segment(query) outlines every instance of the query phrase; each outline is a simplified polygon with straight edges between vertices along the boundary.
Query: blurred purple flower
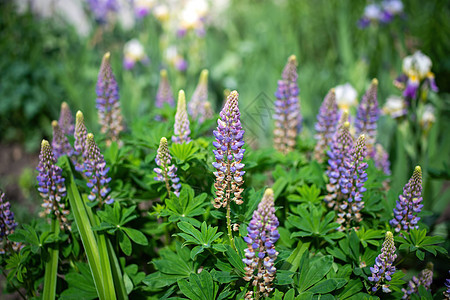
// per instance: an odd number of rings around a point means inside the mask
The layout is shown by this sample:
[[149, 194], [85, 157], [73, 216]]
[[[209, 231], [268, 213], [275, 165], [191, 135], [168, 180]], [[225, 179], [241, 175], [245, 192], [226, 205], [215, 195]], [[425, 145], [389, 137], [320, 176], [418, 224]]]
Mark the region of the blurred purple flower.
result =
[[372, 159], [373, 158], [375, 165], [376, 168], [383, 171], [386, 175], [391, 175], [390, 166], [389, 155], [386, 151], [381, 144], [377, 143], [374, 148], [371, 154]]
[[367, 145], [370, 153], [374, 145], [377, 133], [377, 122], [379, 118], [380, 110], [379, 110], [377, 97], [378, 81], [377, 79], [373, 79], [370, 86], [364, 95], [358, 107], [357, 113], [354, 125], [356, 130], [355, 133], [357, 137], [362, 134], [366, 134]]
[[75, 162], [74, 155], [74, 151], [67, 138], [60, 127], [57, 121], [55, 119], [52, 123], [53, 133], [52, 145], [53, 149], [53, 153], [56, 159], [64, 155], [67, 155], [71, 160]]
[[7, 201], [4, 193], [0, 189], [0, 254], [11, 253], [17, 252], [24, 246], [19, 243], [13, 242], [8, 240], [8, 236], [13, 233], [18, 224], [16, 223], [14, 218], [14, 214], [11, 210], [11, 207], [9, 201]]
[[118, 2], [115, 0], [87, 0], [90, 9], [97, 23], [102, 24], [108, 23], [107, 22], [108, 16], [112, 13], [117, 12], [119, 7]]
[[87, 131], [86, 127], [84, 123], [84, 116], [82, 112], [78, 111], [76, 115], [76, 121], [74, 139], [75, 137], [74, 144], [76, 159], [75, 168], [78, 172], [82, 172], [84, 169], [84, 160], [86, 156], [87, 142]]
[[162, 108], [164, 103], [168, 103], [169, 105], [173, 107], [174, 105], [174, 98], [168, 77], [167, 71], [164, 69], [160, 71], [160, 80], [157, 92], [155, 106], [159, 108]]
[[201, 72], [199, 81], [197, 86], [188, 105], [188, 110], [193, 119], [198, 121], [200, 124], [211, 117], [212, 115], [211, 105], [208, 100], [208, 70], [205, 69]]
[[58, 122], [59, 125], [65, 135], [73, 135], [74, 133], [74, 120], [70, 109], [67, 103], [66, 102], [62, 102], [61, 106], [60, 115]]
[[[181, 185], [179, 177], [176, 175], [177, 169], [173, 163], [171, 166], [171, 157], [169, 152], [167, 139], [165, 137], [161, 137], [160, 143], [155, 160], [157, 165], [160, 168], [154, 168], [154, 172], [158, 175], [154, 179], [157, 181], [164, 182], [169, 196], [170, 196], [171, 188], [173, 189], [173, 192], [178, 198], [180, 194]], [[169, 183], [172, 182], [172, 185]]]
[[174, 130], [174, 134], [172, 137], [172, 142], [180, 144], [185, 143], [189, 143], [191, 140], [189, 136], [191, 131], [190, 130], [190, 124], [187, 113], [186, 108], [185, 94], [183, 90], [180, 90], [178, 96], [177, 111], [175, 117]]
[[429, 291], [433, 280], [433, 265], [432, 263], [428, 263], [426, 269], [422, 270], [418, 276], [419, 277], [413, 276], [412, 278], [408, 283], [408, 289], [402, 288], [402, 292], [404, 293], [402, 299], [412, 299], [411, 296], [413, 294], [417, 294], [419, 290], [419, 286], [423, 286], [425, 289]]

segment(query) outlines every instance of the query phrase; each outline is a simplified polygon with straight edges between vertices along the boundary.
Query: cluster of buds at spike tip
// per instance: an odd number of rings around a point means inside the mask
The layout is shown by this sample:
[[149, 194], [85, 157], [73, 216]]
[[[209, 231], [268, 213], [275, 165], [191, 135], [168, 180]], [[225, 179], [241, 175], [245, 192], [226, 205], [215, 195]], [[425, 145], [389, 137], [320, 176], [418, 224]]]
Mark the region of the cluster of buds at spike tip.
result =
[[391, 281], [391, 276], [395, 273], [396, 269], [393, 264], [397, 256], [395, 252], [396, 252], [396, 248], [394, 242], [394, 237], [391, 231], [386, 232], [385, 240], [382, 246], [381, 252], [375, 260], [374, 266], [370, 268], [372, 275], [368, 279], [375, 284], [372, 288], [372, 292], [376, 292], [381, 285], [383, 292], [388, 293], [392, 291], [389, 289], [389, 285], [387, 282]]
[[60, 117], [58, 121], [58, 123], [64, 134], [69, 135], [73, 135], [74, 133], [74, 121], [71, 110], [66, 102], [62, 102], [61, 107], [60, 113]]
[[157, 165], [160, 168], [154, 168], [154, 172], [158, 175], [154, 179], [165, 183], [167, 191], [169, 196], [171, 191], [178, 197], [179, 197], [181, 185], [180, 180], [176, 173], [177, 169], [173, 163], [171, 166], [171, 157], [169, 151], [167, 139], [162, 136], [159, 146], [155, 160]]
[[226, 207], [232, 199], [238, 205], [243, 204], [242, 197], [243, 188], [240, 188], [244, 181], [243, 178], [244, 173], [243, 169], [245, 165], [241, 162], [245, 151], [242, 147], [244, 143], [243, 139], [244, 131], [241, 125], [240, 116], [240, 112], [238, 106], [238, 97], [239, 95], [237, 91], [232, 91], [228, 97], [225, 105], [220, 114], [217, 129], [213, 132], [216, 139], [212, 144], [217, 150], [213, 150], [216, 160], [212, 165], [217, 169], [214, 173], [216, 180], [214, 186], [216, 189], [216, 197], [214, 200], [214, 208]]
[[297, 72], [297, 61], [295, 55], [290, 56], [286, 65], [282, 73], [282, 79], [278, 81], [278, 87], [275, 93], [276, 100], [275, 103], [275, 112], [274, 116], [275, 121], [274, 138], [274, 146], [277, 151], [286, 154], [292, 151], [295, 147], [297, 134], [301, 125], [301, 118], [299, 96], [299, 88], [297, 82], [298, 77]]
[[377, 122], [379, 118], [380, 112], [377, 99], [378, 81], [377, 79], [373, 79], [370, 86], [362, 98], [358, 108], [356, 117], [354, 126], [355, 124], [356, 135], [358, 136], [365, 133], [369, 152], [371, 152], [374, 145], [377, 133]]
[[193, 94], [188, 106], [188, 111], [192, 118], [197, 121], [201, 124], [206, 120], [212, 118], [213, 113], [212, 112], [211, 104], [208, 100], [208, 70], [204, 69], [206, 70], [202, 70], [198, 84]]
[[335, 90], [331, 89], [325, 97], [319, 110], [319, 114], [317, 116], [317, 121], [315, 125], [316, 134], [315, 137], [317, 143], [314, 150], [314, 157], [318, 162], [322, 163], [325, 157], [325, 153], [336, 131], [339, 116], [338, 115], [338, 107], [336, 101]]
[[362, 133], [351, 150], [351, 159], [345, 159], [342, 175], [339, 179], [339, 184], [341, 191], [342, 198], [339, 202], [337, 207], [338, 213], [337, 223], [341, 224], [340, 230], [344, 230], [345, 226], [349, 226], [352, 221], [358, 223], [362, 220], [360, 211], [364, 208], [364, 203], [362, 200], [363, 194], [366, 190], [364, 184], [367, 180], [367, 176], [366, 169], [368, 168], [368, 164], [364, 160], [367, 155], [367, 151], [365, 135]]
[[191, 140], [189, 136], [191, 131], [190, 130], [190, 124], [187, 113], [186, 106], [185, 94], [183, 90], [180, 90], [178, 96], [177, 111], [175, 116], [174, 131], [174, 136], [172, 136], [172, 142], [180, 144], [185, 143], [189, 143]]
[[426, 268], [419, 273], [418, 277], [414, 276], [412, 278], [408, 283], [408, 289], [402, 288], [402, 292], [404, 293], [402, 299], [412, 299], [411, 295], [413, 294], [417, 294], [419, 289], [419, 286], [423, 286], [425, 289], [429, 291], [433, 280], [433, 266], [432, 262], [428, 263]]
[[114, 202], [114, 199], [109, 196], [110, 189], [107, 184], [111, 181], [111, 178], [107, 176], [109, 169], [106, 165], [105, 159], [101, 153], [99, 148], [96, 143], [94, 139], [94, 135], [92, 133], [88, 133], [86, 140], [86, 148], [84, 164], [84, 174], [88, 179], [87, 186], [92, 190], [88, 196], [89, 201], [98, 201], [100, 207], [104, 201], [106, 204], [110, 204]]
[[0, 189], [0, 254], [4, 254], [8, 252], [10, 253], [17, 252], [24, 246], [19, 243], [10, 241], [7, 237], [14, 232], [17, 225], [14, 218], [14, 213], [9, 209], [11, 209], [9, 201], [6, 200], [4, 193]]
[[84, 160], [86, 156], [87, 142], [87, 131], [86, 127], [84, 123], [84, 117], [82, 112], [78, 111], [76, 115], [76, 121], [74, 139], [74, 146], [76, 158], [75, 169], [81, 173], [84, 169]]
[[174, 98], [170, 84], [168, 77], [167, 71], [164, 69], [160, 71], [160, 80], [159, 85], [157, 90], [155, 106], [159, 108], [162, 108], [164, 103], [168, 103], [169, 105], [173, 107], [174, 105]]
[[422, 193], [422, 172], [420, 166], [416, 166], [412, 176], [408, 182], [403, 189], [403, 194], [399, 196], [399, 200], [397, 200], [396, 205], [393, 211], [394, 213], [394, 218], [390, 221], [390, 225], [394, 227], [396, 232], [404, 231], [408, 231], [411, 229], [416, 229], [419, 228], [417, 224], [421, 217], [417, 217], [423, 206], [421, 193]]
[[44, 201], [42, 205], [44, 209], [42, 216], [54, 214], [59, 220], [60, 222], [61, 229], [68, 228], [70, 231], [70, 226], [67, 219], [69, 212], [64, 202], [64, 198], [66, 195], [66, 191], [65, 180], [62, 176], [62, 169], [56, 165], [56, 159], [53, 154], [52, 149], [48, 141], [43, 140], [41, 144], [41, 150], [39, 158], [39, 163], [37, 169], [39, 173], [37, 177], [38, 185], [39, 185], [38, 190]]
[[53, 153], [56, 159], [66, 154], [69, 158], [73, 159], [75, 154], [74, 151], [67, 138], [60, 127], [57, 121], [55, 119], [52, 123], [53, 132], [53, 136], [52, 143]]
[[275, 276], [276, 270], [274, 263], [277, 257], [278, 253], [275, 248], [275, 244], [280, 236], [277, 229], [279, 222], [275, 214], [273, 189], [267, 188], [262, 199], [258, 206], [258, 209], [254, 211], [252, 219], [249, 224], [248, 229], [248, 234], [244, 239], [248, 246], [244, 251], [245, 255], [243, 261], [246, 265], [245, 269], [246, 273], [243, 280], [252, 281], [252, 285], [256, 288], [256, 292], [250, 290], [246, 295], [245, 299], [259, 299], [260, 296], [267, 297], [272, 290], [272, 282]]
[[337, 210], [336, 201], [342, 197], [339, 184], [341, 178], [345, 170], [345, 161], [351, 159], [351, 150], [353, 146], [353, 139], [350, 130], [350, 124], [348, 121], [348, 113], [344, 112], [341, 117], [337, 130], [330, 144], [330, 149], [327, 153], [329, 158], [328, 161], [328, 165], [327, 175], [329, 179], [329, 182], [326, 187], [329, 194], [325, 196], [325, 200], [330, 208], [331, 207]]
[[96, 102], [96, 107], [98, 112], [99, 122], [101, 126], [101, 132], [106, 134], [108, 144], [114, 141], [118, 141], [120, 132], [123, 132], [123, 118], [121, 112], [119, 98], [119, 92], [118, 85], [112, 70], [110, 62], [110, 54], [108, 51], [103, 57], [98, 77], [96, 88], [97, 99]]

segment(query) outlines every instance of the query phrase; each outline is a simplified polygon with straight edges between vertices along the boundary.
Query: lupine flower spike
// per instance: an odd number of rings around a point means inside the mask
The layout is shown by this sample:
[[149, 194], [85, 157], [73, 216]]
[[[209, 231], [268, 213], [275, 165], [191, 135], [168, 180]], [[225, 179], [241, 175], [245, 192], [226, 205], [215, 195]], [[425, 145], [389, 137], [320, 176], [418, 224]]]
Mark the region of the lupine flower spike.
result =
[[123, 132], [123, 120], [120, 107], [118, 86], [110, 64], [110, 54], [108, 51], [103, 57], [98, 77], [96, 89], [97, 98], [96, 103], [96, 107], [98, 111], [99, 122], [101, 126], [101, 132], [106, 134], [108, 144], [114, 141], [118, 141], [120, 132]]
[[397, 200], [396, 206], [393, 211], [394, 211], [394, 218], [390, 221], [390, 225], [394, 227], [396, 232], [400, 232], [401, 230], [408, 231], [411, 229], [417, 229], [418, 227], [417, 223], [421, 218], [417, 216], [421, 210], [423, 206], [421, 193], [422, 193], [422, 172], [420, 166], [416, 166], [412, 176], [408, 182], [403, 189], [403, 194], [399, 196], [399, 200]]
[[39, 158], [39, 164], [37, 168], [38, 172], [37, 180], [39, 185], [38, 190], [44, 201], [42, 205], [44, 209], [42, 216], [54, 214], [59, 220], [61, 229], [68, 228], [70, 231], [70, 226], [67, 219], [67, 215], [69, 214], [69, 210], [67, 210], [63, 199], [66, 195], [66, 191], [65, 180], [62, 176], [62, 169], [56, 165], [56, 160], [51, 147], [47, 140], [43, 140], [41, 144], [41, 150]]
[[111, 178], [107, 176], [109, 169], [106, 165], [106, 163], [103, 156], [100, 152], [99, 148], [95, 142], [93, 133], [89, 133], [87, 136], [86, 145], [85, 159], [84, 164], [84, 173], [88, 180], [87, 186], [91, 189], [90, 195], [88, 195], [88, 200], [93, 201], [97, 200], [100, 207], [104, 202], [107, 204], [112, 204], [115, 200], [108, 195], [110, 191], [108, 184], [111, 180]]
[[14, 242], [10, 241], [7, 237], [14, 232], [17, 225], [14, 219], [14, 213], [10, 209], [10, 203], [6, 199], [5, 195], [0, 189], [0, 254], [4, 254], [10, 252], [10, 253], [19, 251], [23, 246], [19, 243]]
[[62, 102], [61, 106], [60, 117], [58, 123], [64, 134], [69, 135], [73, 135], [74, 131], [74, 121], [71, 110], [66, 102]]
[[408, 283], [408, 289], [403, 288], [402, 290], [404, 294], [402, 298], [403, 299], [411, 299], [411, 295], [413, 294], [417, 294], [419, 289], [419, 286], [423, 286], [426, 290], [429, 290], [433, 280], [433, 265], [430, 261], [430, 263], [428, 263], [426, 269], [422, 270], [418, 276], [419, 277], [413, 276], [412, 278]]
[[201, 124], [206, 120], [212, 117], [211, 103], [208, 100], [208, 71], [206, 69], [201, 72], [199, 81], [197, 86], [188, 105], [188, 111], [192, 118], [192, 119], [196, 120]]
[[363, 133], [358, 139], [355, 146], [351, 149], [351, 159], [346, 158], [344, 162], [344, 167], [339, 180], [339, 184], [343, 198], [338, 204], [338, 214], [337, 223], [341, 224], [340, 230], [345, 230], [345, 224], [348, 228], [351, 222], [359, 223], [362, 220], [360, 212], [364, 207], [364, 203], [362, 200], [363, 194], [366, 190], [364, 184], [367, 180], [367, 176], [366, 169], [368, 168], [368, 164], [363, 160], [367, 157], [367, 152], [365, 135]]
[[353, 139], [350, 130], [350, 125], [348, 121], [348, 112], [343, 112], [338, 128], [330, 144], [330, 149], [327, 153], [329, 158], [328, 162], [329, 166], [328, 165], [327, 175], [329, 179], [329, 183], [327, 185], [327, 190], [329, 194], [325, 196], [325, 200], [328, 204], [328, 206], [337, 209], [336, 200], [342, 198], [341, 189], [339, 185], [340, 179], [343, 175], [345, 168], [345, 161], [351, 159], [351, 150], [353, 146]]
[[86, 144], [87, 138], [87, 131], [86, 127], [84, 123], [84, 117], [82, 112], [78, 111], [76, 115], [76, 121], [74, 139], [75, 137], [74, 143], [75, 153], [77, 157], [77, 160], [75, 165], [75, 169], [80, 172], [82, 172], [84, 168], [84, 160], [86, 156], [87, 142]]
[[377, 143], [374, 149], [373, 148], [374, 153], [371, 156], [373, 157], [375, 165], [376, 168], [383, 171], [386, 175], [391, 175], [390, 166], [389, 155], [381, 144]]
[[395, 273], [396, 269], [393, 264], [397, 256], [395, 252], [396, 252], [396, 248], [394, 242], [394, 237], [391, 231], [386, 232], [385, 240], [382, 246], [381, 252], [375, 260], [374, 266], [370, 268], [372, 275], [368, 279], [375, 284], [372, 288], [372, 292], [376, 292], [381, 285], [383, 292], [387, 293], [391, 292], [388, 282], [391, 281], [391, 276]]
[[282, 79], [278, 81], [278, 87], [275, 95], [276, 99], [275, 104], [275, 113], [274, 117], [275, 121], [274, 138], [274, 146], [277, 151], [285, 154], [291, 152], [295, 147], [297, 134], [301, 125], [301, 119], [299, 97], [299, 88], [297, 82], [297, 61], [295, 55], [290, 56], [282, 74]]
[[178, 96], [177, 111], [175, 117], [174, 132], [174, 136], [172, 136], [172, 142], [180, 144], [185, 143], [189, 143], [191, 139], [189, 138], [190, 132], [190, 124], [187, 113], [186, 108], [185, 94], [183, 90], [180, 90]]
[[174, 105], [174, 98], [168, 77], [167, 71], [164, 69], [160, 71], [160, 80], [157, 92], [155, 106], [159, 108], [162, 108], [164, 103], [168, 103], [169, 105], [173, 107]]
[[155, 161], [159, 168], [154, 168], [154, 170], [157, 175], [154, 180], [160, 181], [165, 183], [167, 191], [169, 196], [171, 191], [178, 197], [180, 192], [181, 185], [180, 180], [176, 175], [177, 169], [173, 163], [171, 166], [171, 157], [169, 152], [167, 139], [165, 137], [161, 137], [160, 144], [157, 153]]
[[373, 79], [371, 84], [369, 88], [363, 96], [358, 108], [356, 117], [355, 121], [356, 137], [362, 134], [366, 134], [367, 145], [370, 153], [372, 153], [373, 146], [374, 146], [377, 133], [377, 122], [379, 118], [380, 111], [378, 105], [377, 95], [378, 85], [378, 79]]
[[56, 159], [64, 155], [66, 155], [73, 160], [74, 158], [74, 151], [67, 138], [60, 127], [57, 121], [55, 119], [52, 123], [53, 132], [53, 136], [52, 143], [53, 153]]
[[275, 276], [276, 270], [274, 263], [277, 257], [278, 253], [275, 249], [275, 244], [280, 236], [277, 229], [279, 223], [275, 214], [273, 189], [267, 188], [262, 199], [258, 206], [258, 209], [254, 211], [252, 219], [249, 224], [248, 229], [248, 234], [244, 239], [248, 246], [245, 250], [245, 259], [242, 260], [246, 265], [245, 269], [246, 273], [244, 279], [247, 281], [252, 281], [252, 285], [256, 287], [256, 291], [248, 291], [244, 299], [258, 299], [261, 297], [268, 297], [270, 292], [273, 290], [272, 283]]
[[317, 141], [314, 151], [314, 158], [319, 162], [323, 162], [325, 157], [325, 153], [336, 131], [338, 120], [338, 110], [335, 93], [334, 89], [331, 89], [326, 96], [320, 108], [319, 113], [317, 116], [317, 121], [315, 125], [316, 133], [315, 138]]
[[[446, 290], [443, 292], [445, 299], [450, 299], [450, 278], [447, 278], [445, 282], [445, 284]], [[450, 276], [450, 272], [449, 270], [449, 274]]]

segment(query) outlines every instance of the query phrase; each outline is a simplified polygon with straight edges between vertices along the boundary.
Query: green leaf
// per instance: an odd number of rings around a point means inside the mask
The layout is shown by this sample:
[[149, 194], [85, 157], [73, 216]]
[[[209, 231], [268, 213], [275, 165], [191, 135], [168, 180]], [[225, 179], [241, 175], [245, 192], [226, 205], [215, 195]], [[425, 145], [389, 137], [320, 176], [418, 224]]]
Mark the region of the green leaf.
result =
[[132, 247], [130, 239], [121, 231], [118, 231], [118, 236], [120, 248], [121, 248], [125, 255], [130, 256], [132, 252]]
[[[45, 265], [44, 286], [42, 295], [43, 299], [47, 299], [51, 300], [56, 298], [57, 271], [58, 267], [59, 250], [59, 246], [57, 245], [50, 249], [49, 250], [49, 254], [50, 256], [48, 260]], [[60, 229], [60, 225], [58, 219], [54, 218], [53, 217], [51, 225], [51, 232], [58, 236]]]
[[298, 276], [297, 287], [300, 293], [305, 291], [318, 282], [329, 272], [332, 266], [333, 262], [333, 258], [330, 256], [325, 256], [323, 257], [317, 257], [310, 260], [305, 257], [302, 261], [300, 267], [300, 271]]
[[320, 294], [325, 294], [335, 290], [343, 286], [347, 281], [346, 279], [340, 278], [334, 278], [330, 279], [325, 279], [319, 282], [307, 291], [315, 294], [319, 293]]
[[244, 267], [244, 263], [243, 263], [241, 258], [236, 252], [230, 245], [225, 245], [225, 246], [227, 249], [225, 253], [229, 262], [231, 263], [231, 265], [235, 267], [240, 273], [239, 275], [243, 275], [245, 272]]
[[195, 260], [195, 257], [199, 254], [203, 252], [204, 250], [203, 246], [198, 246], [194, 247], [191, 251], [191, 259], [194, 260]]
[[133, 242], [137, 243], [137, 244], [145, 246], [148, 245], [148, 241], [146, 237], [143, 233], [138, 230], [132, 228], [122, 227], [121, 226], [121, 230], [123, 230]]

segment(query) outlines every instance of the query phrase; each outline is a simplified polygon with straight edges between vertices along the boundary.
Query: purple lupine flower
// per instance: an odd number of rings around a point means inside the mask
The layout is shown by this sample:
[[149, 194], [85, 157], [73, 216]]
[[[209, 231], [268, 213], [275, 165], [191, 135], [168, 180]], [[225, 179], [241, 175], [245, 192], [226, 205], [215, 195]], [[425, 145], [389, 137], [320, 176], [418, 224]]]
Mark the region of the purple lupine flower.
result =
[[408, 182], [403, 189], [403, 194], [399, 196], [399, 200], [397, 200], [396, 205], [393, 211], [394, 213], [394, 218], [389, 222], [391, 226], [395, 227], [395, 231], [398, 232], [402, 230], [407, 231], [410, 229], [417, 229], [418, 227], [417, 223], [421, 218], [417, 216], [421, 210], [423, 206], [421, 193], [422, 193], [422, 172], [420, 166], [416, 166], [412, 176]]
[[180, 90], [178, 96], [177, 111], [175, 116], [174, 131], [174, 136], [172, 136], [172, 142], [180, 144], [185, 143], [189, 143], [191, 140], [189, 136], [191, 132], [190, 129], [190, 124], [187, 113], [186, 108], [185, 94], [183, 90]]
[[178, 197], [179, 197], [181, 185], [179, 177], [176, 175], [177, 169], [173, 163], [171, 166], [171, 157], [169, 152], [167, 139], [162, 136], [155, 160], [157, 165], [160, 168], [154, 168], [154, 172], [158, 175], [154, 179], [165, 183], [168, 194], [170, 196], [171, 189], [173, 189], [173, 193]]
[[108, 195], [111, 189], [107, 186], [111, 179], [112, 178], [107, 176], [110, 168], [106, 166], [106, 163], [102, 154], [94, 139], [94, 135], [92, 133], [88, 133], [86, 140], [86, 144], [84, 166], [84, 174], [88, 179], [87, 185], [91, 190], [90, 195], [88, 195], [88, 200], [93, 201], [98, 200], [100, 207], [104, 202], [107, 204], [112, 204], [115, 200]]
[[345, 161], [351, 159], [351, 150], [353, 146], [353, 139], [349, 129], [350, 125], [348, 121], [348, 114], [345, 110], [341, 117], [341, 119], [338, 128], [330, 144], [330, 149], [327, 153], [329, 158], [328, 162], [329, 166], [328, 165], [327, 175], [329, 179], [329, 182], [326, 187], [329, 194], [324, 198], [330, 208], [338, 209], [336, 201], [342, 199], [341, 190], [339, 184], [341, 176], [342, 177], [345, 170]]
[[62, 169], [56, 165], [56, 160], [51, 147], [47, 140], [43, 140], [41, 144], [41, 150], [39, 158], [39, 163], [37, 169], [39, 173], [37, 177], [38, 185], [39, 185], [38, 190], [44, 201], [42, 205], [44, 209], [42, 216], [54, 214], [60, 221], [61, 230], [65, 228], [71, 229], [66, 216], [69, 214], [63, 199], [66, 195], [66, 191], [65, 180], [62, 176]]
[[66, 155], [73, 160], [74, 158], [74, 151], [67, 138], [60, 127], [57, 121], [55, 119], [52, 123], [53, 132], [53, 136], [52, 143], [53, 153], [56, 159], [64, 155]]
[[302, 119], [300, 111], [299, 92], [299, 88], [297, 82], [298, 75], [297, 72], [297, 61], [295, 55], [291, 55], [282, 73], [282, 79], [278, 81], [278, 87], [275, 93], [276, 100], [275, 103], [275, 112], [274, 117], [275, 121], [274, 138], [274, 146], [276, 150], [285, 154], [292, 151], [295, 147], [297, 135], [301, 125]]
[[377, 143], [372, 151], [371, 156], [373, 158], [375, 165], [376, 168], [383, 171], [386, 175], [391, 175], [390, 166], [389, 155], [386, 151], [381, 144]]
[[118, 86], [110, 64], [110, 52], [107, 52], [103, 57], [98, 77], [96, 88], [97, 99], [96, 100], [96, 107], [98, 112], [99, 122], [101, 126], [101, 132], [107, 135], [107, 144], [109, 144], [113, 141], [118, 141], [120, 132], [123, 131], [123, 120], [120, 107]]
[[314, 157], [318, 162], [322, 162], [325, 157], [325, 151], [328, 147], [336, 131], [338, 120], [338, 110], [335, 93], [334, 89], [331, 89], [325, 97], [319, 110], [319, 114], [317, 116], [317, 121], [315, 125], [316, 133], [315, 138], [317, 141], [314, 151]]
[[74, 121], [71, 110], [66, 102], [62, 102], [61, 106], [60, 115], [58, 122], [59, 125], [65, 135], [73, 135], [74, 133]]
[[[445, 285], [446, 289], [443, 293], [445, 298], [448, 299], [450, 299], [450, 278], [447, 278], [445, 282]], [[450, 272], [449, 270], [449, 274], [450, 276]]]
[[408, 283], [408, 289], [402, 288], [402, 292], [404, 293], [402, 299], [411, 299], [411, 295], [413, 294], [417, 294], [419, 289], [419, 286], [423, 286], [426, 290], [430, 290], [431, 285], [433, 280], [433, 265], [430, 261], [425, 269], [421, 271], [418, 277], [414, 276], [412, 278]]
[[211, 106], [208, 100], [208, 70], [205, 69], [201, 72], [199, 81], [197, 86], [188, 105], [188, 111], [191, 116], [194, 120], [197, 120], [200, 124], [212, 116]]
[[162, 108], [164, 103], [168, 103], [169, 105], [173, 107], [174, 105], [174, 98], [168, 77], [167, 71], [164, 69], [160, 71], [160, 81], [157, 92], [155, 106], [159, 108]]
[[396, 252], [396, 248], [394, 242], [394, 238], [392, 232], [387, 231], [385, 236], [385, 240], [382, 246], [381, 252], [375, 260], [374, 266], [370, 268], [372, 275], [368, 279], [375, 284], [372, 288], [372, 292], [376, 292], [381, 284], [383, 292], [388, 293], [392, 291], [389, 289], [389, 285], [387, 282], [391, 281], [391, 276], [395, 273], [396, 269], [393, 264], [397, 256], [395, 252]]
[[86, 127], [84, 123], [84, 116], [82, 112], [78, 111], [76, 115], [76, 121], [74, 139], [75, 137], [74, 144], [75, 154], [77, 159], [76, 160], [75, 168], [78, 172], [82, 172], [84, 169], [84, 160], [86, 156], [86, 149], [87, 131]]
[[9, 201], [6, 200], [4, 193], [0, 189], [0, 254], [4, 254], [8, 252], [17, 252], [24, 246], [19, 243], [13, 242], [7, 239], [8, 236], [14, 232], [18, 224], [16, 223], [14, 217], [14, 213], [9, 209], [11, 209]]
[[116, 0], [88, 0], [89, 7], [92, 12], [97, 23], [102, 24], [103, 24], [107, 23], [108, 15], [117, 11], [118, 9], [118, 4]]
[[[247, 229], [249, 233], [244, 239], [248, 246], [244, 251], [246, 257], [242, 260], [246, 265], [245, 270], [246, 272], [244, 280], [249, 281], [253, 280], [252, 284], [256, 289], [256, 300], [261, 292], [263, 297], [268, 297], [270, 292], [273, 290], [272, 283], [275, 276], [276, 270], [274, 263], [277, 257], [278, 253], [275, 248], [275, 244], [280, 236], [277, 229], [279, 222], [275, 214], [273, 189], [267, 188], [262, 199], [258, 206], [258, 209], [253, 212], [253, 216]], [[253, 297], [253, 291], [249, 291], [246, 296]], [[257, 271], [257, 275], [253, 274]]]
[[217, 171], [213, 173], [217, 179], [214, 185], [216, 189], [216, 197], [214, 200], [214, 208], [226, 207], [232, 199], [238, 205], [243, 204], [242, 197], [243, 188], [240, 188], [244, 181], [243, 176], [245, 171], [241, 170], [246, 166], [242, 163], [243, 155], [245, 151], [242, 147], [244, 143], [243, 139], [244, 131], [241, 125], [240, 116], [240, 112], [238, 106], [238, 97], [239, 95], [237, 91], [232, 91], [228, 97], [225, 105], [220, 114], [217, 130], [214, 131], [214, 135], [217, 140], [212, 143], [216, 150], [213, 150], [216, 160], [213, 164]]
[[378, 80], [374, 78], [370, 86], [362, 98], [358, 108], [356, 117], [354, 125], [356, 130], [356, 137], [362, 134], [366, 134], [367, 145], [370, 153], [374, 145], [377, 133], [377, 122], [379, 118], [380, 111], [379, 110], [377, 98]]
[[341, 227], [337, 230], [345, 230], [345, 225], [349, 226], [352, 221], [358, 223], [362, 220], [360, 212], [364, 207], [364, 203], [362, 200], [363, 194], [366, 190], [364, 184], [367, 180], [367, 176], [366, 169], [368, 168], [368, 164], [364, 160], [367, 155], [366, 139], [364, 134], [360, 135], [360, 136], [351, 150], [351, 159], [345, 158], [344, 161], [344, 167], [339, 180], [339, 184], [342, 197], [338, 204], [337, 223], [341, 224]]

